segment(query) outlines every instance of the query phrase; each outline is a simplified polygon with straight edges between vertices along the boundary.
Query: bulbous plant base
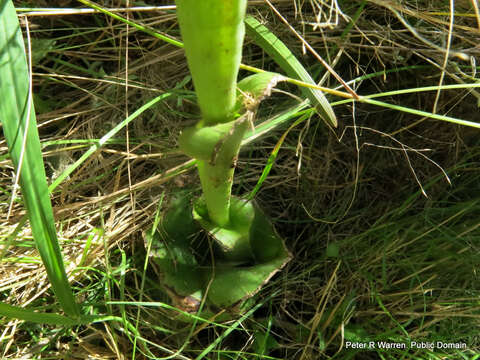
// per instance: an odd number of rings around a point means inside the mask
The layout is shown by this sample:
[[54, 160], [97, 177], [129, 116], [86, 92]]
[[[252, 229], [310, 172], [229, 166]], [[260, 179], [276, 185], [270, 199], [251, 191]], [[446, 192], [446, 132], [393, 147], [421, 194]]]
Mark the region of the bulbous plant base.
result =
[[[159, 269], [162, 276], [162, 284], [175, 306], [181, 310], [208, 318], [220, 313], [223, 315], [216, 320], [224, 320], [237, 316], [249, 308], [251, 298], [290, 260], [291, 256], [287, 250], [283, 241], [276, 233], [270, 222], [261, 210], [254, 203], [233, 197], [231, 202], [230, 223], [227, 227], [219, 228], [210, 222], [203, 201], [198, 199], [192, 207], [189, 197], [179, 197], [173, 203], [157, 230], [145, 235], [146, 246], [150, 244], [150, 259]], [[210, 239], [200, 251], [194, 242], [197, 234], [202, 231], [207, 231]]]

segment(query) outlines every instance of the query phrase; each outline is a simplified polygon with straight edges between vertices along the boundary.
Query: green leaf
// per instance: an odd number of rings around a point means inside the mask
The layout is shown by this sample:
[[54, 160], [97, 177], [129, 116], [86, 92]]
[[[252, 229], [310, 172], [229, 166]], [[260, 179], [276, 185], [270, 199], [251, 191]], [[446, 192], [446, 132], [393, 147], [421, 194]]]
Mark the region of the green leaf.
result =
[[[234, 262], [231, 266], [227, 263], [215, 267], [215, 275], [209, 289], [208, 297], [209, 303], [221, 308], [226, 308], [240, 303], [256, 294], [269, 279], [282, 268], [289, 261], [291, 257], [284, 244], [283, 240], [278, 236], [269, 220], [261, 210], [252, 202], [247, 202], [253, 207], [254, 213], [253, 221], [251, 222], [248, 240], [254, 257], [254, 262], [249, 265], [242, 264], [239, 266]], [[214, 233], [214, 238], [218, 242], [222, 232]], [[232, 206], [231, 210], [234, 211], [241, 209], [239, 206]]]
[[[208, 318], [215, 309], [227, 309], [233, 313], [244, 310], [246, 301], [259, 291], [266, 282], [290, 260], [290, 255], [286, 249], [282, 240], [276, 233], [268, 219], [254, 203], [232, 197], [231, 215], [232, 222], [227, 229], [212, 225], [209, 221], [206, 210], [201, 202], [196, 204], [192, 219], [190, 202], [184, 199], [173, 203], [163, 222], [163, 231], [155, 233], [154, 238], [145, 238], [152, 241], [152, 259], [160, 268], [167, 291], [177, 307], [187, 309], [188, 301], [195, 300], [198, 306], [203, 294], [208, 288], [206, 307], [201, 314]], [[199, 231], [192, 224], [193, 218], [197, 220], [218, 244], [223, 256], [216, 259], [215, 264], [211, 264], [200, 259], [195, 260], [191, 247], [192, 235]], [[199, 308], [191, 306], [189, 310]]]
[[227, 226], [221, 227], [210, 221], [205, 203], [202, 197], [196, 202], [193, 211], [193, 217], [211, 236], [217, 243], [224, 257], [229, 260], [234, 261], [247, 262], [253, 260], [252, 250], [250, 244], [250, 232], [253, 222], [255, 214], [255, 210], [252, 203], [232, 197], [230, 208], [230, 221]]
[[253, 346], [255, 353], [261, 355], [261, 356], [266, 355], [272, 350], [278, 348], [279, 346], [278, 342], [275, 339], [273, 335], [269, 332], [265, 332], [261, 330], [257, 330], [254, 334], [254, 341]]
[[[248, 15], [245, 20], [246, 28], [246, 33], [284, 70], [289, 77], [301, 80], [306, 83], [315, 84], [310, 75], [294, 55], [281, 40], [276, 37], [272, 32], [253, 17]], [[303, 94], [310, 100], [311, 104], [315, 106], [320, 115], [333, 126], [337, 128], [337, 120], [334, 111], [323, 93], [317, 89], [302, 87]]]
[[32, 98], [29, 87], [30, 83], [23, 39], [16, 13], [11, 0], [3, 1], [0, 7], [0, 92], [2, 96], [0, 100], [0, 119], [8, 146], [10, 155], [16, 170], [17, 177], [20, 172], [20, 186], [36, 245], [38, 249], [54, 292], [66, 313], [75, 317], [80, 314], [67, 278], [57, 238], [55, 224], [47, 184]]
[[[191, 250], [190, 243], [191, 238], [198, 232], [198, 228], [192, 217], [191, 204], [187, 193], [180, 194], [174, 199], [161, 224], [161, 229], [153, 229], [153, 236], [151, 231], [144, 233], [144, 239], [146, 247], [151, 249], [149, 255], [152, 260], [160, 269], [163, 279], [163, 284], [169, 295], [177, 306], [183, 310], [191, 311], [196, 310], [202, 296], [205, 280], [203, 272], [200, 268]], [[188, 300], [194, 309], [188, 307]]]
[[43, 59], [48, 53], [49, 52], [55, 49], [55, 40], [46, 38], [32, 38], [31, 40], [32, 56], [33, 63], [37, 63]]
[[246, 93], [252, 97], [256, 101], [260, 101], [264, 98], [270, 96], [272, 89], [279, 83], [277, 82], [286, 81], [287, 78], [277, 73], [269, 72], [261, 72], [246, 77], [239, 81], [238, 87], [241, 92]]
[[254, 296], [270, 278], [284, 266], [289, 259], [286, 252], [282, 256], [268, 262], [247, 267], [229, 267], [217, 266], [215, 270], [215, 276], [210, 286], [208, 294], [208, 299], [210, 304], [222, 309], [231, 307], [242, 301]]
[[272, 89], [276, 87], [279, 82], [288, 80], [287, 78], [277, 73], [269, 72], [260, 72], [243, 78], [237, 85], [238, 91], [237, 102], [235, 108], [238, 113], [245, 113], [245, 111], [250, 111], [254, 112], [262, 100], [271, 96]]
[[331, 243], [327, 246], [326, 255], [327, 257], [336, 258], [338, 258], [340, 253], [340, 248], [338, 244], [336, 243]]

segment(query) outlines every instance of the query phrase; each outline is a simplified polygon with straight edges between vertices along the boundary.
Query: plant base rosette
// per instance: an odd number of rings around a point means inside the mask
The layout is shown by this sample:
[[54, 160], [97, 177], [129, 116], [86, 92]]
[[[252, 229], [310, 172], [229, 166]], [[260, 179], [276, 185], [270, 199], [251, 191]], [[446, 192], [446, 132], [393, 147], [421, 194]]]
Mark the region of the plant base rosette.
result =
[[[241, 313], [248, 308], [248, 300], [260, 290], [291, 258], [282, 239], [277, 235], [272, 225], [260, 209], [252, 202], [232, 197], [231, 202], [229, 226], [221, 228], [210, 222], [203, 199], [196, 200], [193, 209], [188, 198], [183, 197], [175, 200], [165, 216], [160, 228], [153, 233], [153, 237], [146, 235], [145, 240], [147, 244], [151, 242], [150, 260], [159, 268], [162, 275], [162, 284], [175, 306], [181, 310], [191, 313], [199, 312], [199, 315], [206, 318], [222, 312], [220, 319], [228, 319]], [[196, 235], [203, 230], [207, 232], [210, 241], [205, 244], [207, 251], [203, 250], [202, 254], [214, 252], [214, 256], [206, 256], [206, 259], [199, 259], [194, 253]], [[213, 264], [211, 259], [215, 259]]]

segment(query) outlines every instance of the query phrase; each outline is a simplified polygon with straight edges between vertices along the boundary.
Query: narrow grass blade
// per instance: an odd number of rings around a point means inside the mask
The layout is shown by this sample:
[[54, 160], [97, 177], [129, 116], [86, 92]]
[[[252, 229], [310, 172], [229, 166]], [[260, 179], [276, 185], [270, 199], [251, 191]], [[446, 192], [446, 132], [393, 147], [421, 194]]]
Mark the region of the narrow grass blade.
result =
[[480, 122], [474, 122], [451, 117], [449, 116], [437, 114], [432, 113], [406, 107], [383, 102], [371, 99], [366, 98], [361, 101], [363, 102], [391, 109], [426, 117], [433, 119], [449, 122], [453, 124], [461, 125], [463, 126], [467, 126], [480, 129]]
[[107, 9], [100, 6], [91, 1], [87, 0], [77, 0], [81, 3], [107, 15], [113, 18], [121, 21], [137, 29], [154, 37], [164, 41], [178, 47], [183, 48], [183, 43], [171, 38], [161, 34], [150, 28], [136, 23], [125, 18], [112, 12]]
[[171, 96], [174, 93], [166, 93], [156, 97], [143, 105], [133, 113], [113, 128], [92, 145], [75, 163], [68, 167], [65, 171], [61, 173], [55, 181], [50, 185], [49, 190], [51, 192], [75, 170], [93, 154], [105, 144], [115, 135], [132, 121], [145, 111], [153, 106], [157, 103]]
[[304, 102], [296, 105], [275, 116], [264, 121], [255, 126], [255, 131], [250, 130], [245, 134], [242, 146], [250, 143], [264, 136], [265, 136], [276, 128], [286, 124], [291, 120], [306, 113], [310, 113], [314, 110], [311, 108], [306, 109], [308, 105], [308, 101], [304, 101]]
[[295, 127], [299, 124], [308, 119], [311, 114], [306, 113], [294, 122], [282, 135], [275, 146], [268, 159], [265, 167], [253, 190], [248, 194], [247, 199], [252, 200], [260, 189], [263, 183], [266, 179], [275, 162], [276, 158], [281, 147], [289, 132]]
[[10, 305], [0, 302], [0, 316], [4, 316], [8, 318], [17, 319], [35, 323], [60, 326], [72, 326], [88, 324], [99, 322], [115, 321], [119, 322], [123, 320], [119, 317], [105, 315], [83, 315], [74, 319], [69, 317], [53, 313], [37, 312], [32, 309], [28, 309]]
[[251, 316], [262, 306], [263, 306], [266, 301], [260, 302], [251, 309], [236, 321], [232, 323], [226, 331], [215, 339], [206, 349], [195, 358], [195, 360], [201, 360], [206, 356], [219, 344], [233, 331], [241, 325], [243, 321], [247, 319]]
[[19, 181], [20, 186], [35, 241], [53, 289], [65, 312], [69, 315], [75, 317], [79, 315], [79, 309], [74, 299], [65, 270], [57, 238], [55, 224], [47, 184], [33, 104], [30, 94], [28, 69], [20, 26], [12, 1], [8, 0], [1, 3], [0, 8], [0, 93], [2, 97], [0, 101], [0, 120], [3, 125], [3, 131], [9, 148], [9, 152], [16, 170], [21, 169]]
[[[303, 66], [282, 41], [275, 36], [272, 32], [253, 17], [248, 15], [245, 20], [246, 28], [246, 32], [267, 54], [271, 56], [278, 65], [286, 72], [289, 77], [301, 80], [306, 83], [315, 84], [310, 75]], [[337, 128], [337, 120], [333, 110], [325, 96], [320, 90], [311, 88], [302, 87], [302, 91], [306, 97], [310, 100], [313, 106], [315, 106], [320, 115], [333, 126]]]
[[[454, 124], [476, 128], [480, 128], [480, 123], [451, 117], [446, 115], [437, 114], [407, 107], [384, 102], [372, 99], [374, 97], [378, 97], [383, 96], [383, 92], [382, 94], [376, 94], [372, 96], [364, 96], [360, 97], [359, 102], [371, 104], [382, 107], [403, 112], [425, 117], [427, 118], [444, 121]], [[334, 106], [349, 103], [353, 101], [353, 99], [345, 99], [347, 100], [342, 100], [332, 103]], [[404, 93], [404, 91], [400, 90], [396, 94]], [[414, 91], [408, 91], [411, 92], [416, 92]]]
[[31, 322], [43, 324], [63, 326], [69, 326], [78, 325], [78, 321], [65, 316], [60, 315], [52, 313], [36, 312], [30, 309], [25, 309], [20, 307], [8, 305], [9, 304], [0, 303], [0, 316], [5, 316], [9, 318], [12, 318]]
[[[184, 44], [177, 40], [162, 34], [152, 29], [125, 18], [88, 0], [76, 0], [95, 10], [133, 27], [136, 29], [180, 48], [184, 48]], [[310, 90], [303, 90], [307, 98], [309, 93], [312, 93], [312, 98], [315, 97], [314, 92], [318, 91], [319, 100], [323, 97], [322, 91], [338, 96], [350, 98], [352, 95], [337, 90], [326, 88], [322, 89], [313, 82], [307, 71], [307, 76], [305, 81], [301, 80], [298, 80], [298, 76], [294, 79], [286, 77], [286, 81], [296, 85], [302, 88], [312, 89]], [[336, 118], [332, 109], [328, 109], [328, 102], [320, 101], [320, 105], [317, 104], [318, 100], [313, 100], [320, 112], [322, 111], [321, 107], [322, 104], [326, 106], [326, 113], [329, 122], [336, 127]], [[263, 70], [249, 65], [240, 64], [240, 69], [242, 69], [256, 73], [263, 72]], [[172, 9], [176, 8], [174, 5]], [[334, 116], [330, 118], [331, 114]]]

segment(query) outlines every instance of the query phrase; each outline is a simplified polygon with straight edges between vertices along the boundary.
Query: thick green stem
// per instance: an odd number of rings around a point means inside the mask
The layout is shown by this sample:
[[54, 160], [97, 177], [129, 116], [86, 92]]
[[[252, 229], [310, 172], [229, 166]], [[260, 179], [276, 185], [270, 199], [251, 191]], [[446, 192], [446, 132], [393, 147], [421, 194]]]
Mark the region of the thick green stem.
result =
[[202, 115], [203, 124], [210, 125], [232, 121], [236, 98], [236, 83], [242, 52], [243, 41], [245, 30], [244, 20], [246, 9], [247, 0], [177, 0], [177, 15], [187, 58]]
[[[198, 169], [210, 220], [220, 226], [228, 226], [229, 220], [231, 190], [236, 159], [242, 138], [246, 128], [245, 121], [234, 121], [237, 99], [237, 78], [242, 52], [243, 40], [245, 32], [244, 19], [248, 0], [177, 0], [177, 15], [185, 47], [185, 51], [203, 119], [196, 127], [187, 129], [180, 140], [180, 147], [189, 155], [198, 159]], [[231, 127], [218, 129], [214, 126], [231, 124]], [[204, 146], [205, 141], [210, 141], [209, 146]], [[201, 130], [205, 127], [206, 131]]]
[[198, 169], [203, 191], [203, 195], [205, 200], [209, 215], [211, 221], [221, 227], [225, 227], [229, 222], [230, 199], [231, 195], [232, 181], [234, 172], [234, 168], [217, 165], [212, 166], [206, 161], [202, 161], [198, 160], [197, 165]]
[[[221, 124], [211, 127], [204, 127], [199, 129], [193, 128], [187, 129], [180, 138], [180, 147], [189, 155], [198, 159], [197, 165], [202, 185], [204, 199], [207, 207], [209, 216], [211, 221], [219, 226], [223, 227], [229, 224], [231, 190], [233, 181], [233, 176], [242, 139], [248, 126], [248, 122], [245, 115], [243, 117], [228, 124], [231, 127], [225, 133], [225, 124]], [[209, 137], [208, 133], [213, 134]]]

